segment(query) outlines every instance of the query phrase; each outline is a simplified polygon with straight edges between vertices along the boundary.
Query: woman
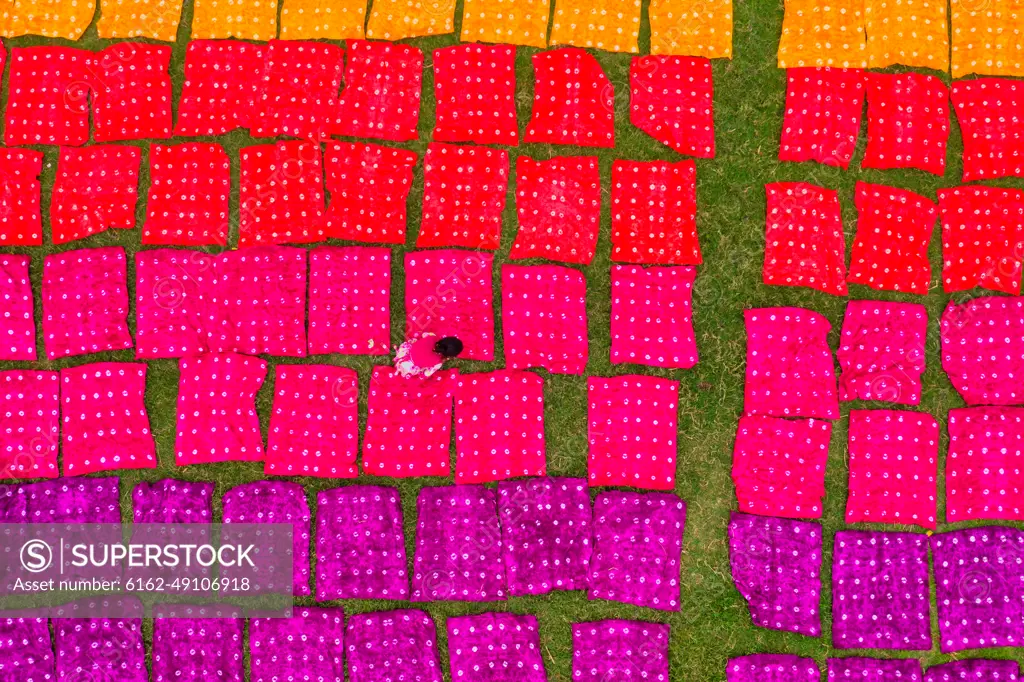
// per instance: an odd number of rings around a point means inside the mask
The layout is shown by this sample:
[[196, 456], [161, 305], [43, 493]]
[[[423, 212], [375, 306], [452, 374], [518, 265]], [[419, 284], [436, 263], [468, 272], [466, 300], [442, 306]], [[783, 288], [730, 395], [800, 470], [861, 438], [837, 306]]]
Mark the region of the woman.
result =
[[395, 362], [396, 371], [403, 377], [419, 376], [424, 377], [429, 377], [441, 368], [446, 360], [458, 356], [463, 351], [463, 343], [457, 337], [451, 336], [439, 338], [434, 333], [425, 333], [415, 336], [401, 345], [396, 353]]

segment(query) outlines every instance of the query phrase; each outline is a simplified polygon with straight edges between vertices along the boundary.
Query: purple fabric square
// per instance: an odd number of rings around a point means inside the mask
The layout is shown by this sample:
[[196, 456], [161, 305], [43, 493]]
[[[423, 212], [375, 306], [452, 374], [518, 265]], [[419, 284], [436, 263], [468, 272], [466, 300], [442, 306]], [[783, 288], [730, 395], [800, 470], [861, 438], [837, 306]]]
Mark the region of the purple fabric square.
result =
[[833, 627], [833, 645], [837, 648], [917, 650], [930, 650], [932, 645], [930, 625], [928, 555], [926, 535], [909, 533], [843, 530], [836, 533], [832, 569]]
[[403, 515], [399, 493], [395, 488], [371, 486], [349, 486], [320, 492], [318, 496], [316, 550], [317, 559], [316, 596], [318, 601], [341, 599], [406, 599], [410, 593], [403, 527]]
[[931, 537], [936, 586], [936, 595], [941, 651], [947, 654], [967, 649], [1005, 646], [1020, 646], [1024, 641], [1024, 531], [1008, 527], [988, 526], [948, 532]]
[[59, 376], [58, 372], [20, 370], [0, 371], [0, 479], [54, 478], [58, 476], [57, 463], [60, 425]]
[[768, 517], [732, 512], [729, 527], [730, 563], [734, 584], [748, 604], [752, 620], [759, 627], [796, 633], [816, 637], [821, 635], [820, 612], [822, 546], [821, 524], [789, 519]]
[[157, 249], [139, 252], [135, 255], [136, 273], [136, 358], [173, 358], [209, 352], [208, 332], [215, 328], [210, 299], [214, 277], [214, 257], [199, 251], [172, 249]]
[[502, 532], [503, 555], [510, 596], [547, 594], [553, 590], [574, 590], [587, 588], [591, 549], [590, 536], [592, 515], [587, 481], [583, 479], [561, 478], [535, 478], [519, 481], [505, 481], [498, 484], [498, 501]]
[[729, 659], [726, 668], [726, 682], [820, 682], [820, 672], [814, 659], [784, 654], [755, 654]]
[[995, 660], [975, 659], [954, 662], [934, 666], [928, 669], [924, 677], [925, 682], [1017, 682], [1020, 675], [1019, 665], [1017, 661], [1011, 660]]
[[119, 477], [83, 478], [62, 478], [30, 484], [0, 486], [0, 523], [120, 523]]
[[[201, 607], [159, 604], [154, 607], [152, 654], [152, 682], [198, 682], [202, 681], [243, 682], [243, 622], [241, 618], [209, 617], [221, 608], [215, 605]], [[190, 612], [194, 617], [167, 617], [172, 613], [182, 616]]]
[[868, 658], [829, 658], [828, 663], [828, 682], [845, 682], [849, 681], [864, 682], [921, 682], [923, 676], [920, 662], [915, 659], [889, 659], [885, 660]]
[[501, 550], [501, 533], [497, 508], [497, 492], [480, 485], [423, 487], [417, 501], [418, 520], [411, 601], [503, 601], [506, 597], [506, 582]]
[[517, 615], [502, 613], [486, 613], [479, 615], [448, 618], [447, 623], [450, 666], [452, 679], [456, 681], [489, 682], [548, 682], [541, 654], [537, 619], [531, 615]]
[[590, 567], [588, 599], [604, 599], [669, 611], [680, 611], [680, 563], [686, 515], [686, 504], [672, 493], [637, 493], [610, 491], [599, 494], [594, 502], [593, 525], [593, 550]]
[[36, 335], [32, 284], [29, 277], [30, 257], [3, 253], [0, 257], [0, 361], [33, 361], [37, 360], [36, 347]]
[[573, 682], [606, 682], [624, 680], [642, 680], [646, 682], [669, 682], [669, 665], [668, 654], [670, 625], [625, 620], [606, 620], [586, 623], [574, 623], [572, 627], [573, 643]]
[[55, 666], [50, 633], [46, 618], [31, 618], [23, 617], [12, 612], [0, 612], [0, 680], [7, 682], [49, 682], [55, 679]]
[[341, 608], [317, 608], [295, 607], [291, 618], [251, 618], [249, 629], [251, 682], [329, 682], [342, 680], [344, 676], [343, 662], [344, 616]]
[[417, 610], [396, 610], [362, 614], [350, 617], [345, 634], [349, 682], [441, 682], [442, 678], [436, 642], [436, 629], [433, 621], [427, 613]]
[[133, 518], [135, 523], [143, 524], [164, 523], [212, 523], [212, 499], [215, 486], [214, 482], [193, 482], [167, 478], [154, 482], [142, 482], [136, 485], [133, 491]]
[[[142, 626], [143, 605], [136, 598], [114, 599], [120, 613], [137, 612], [137, 618], [75, 617], [53, 618], [53, 627], [55, 635], [57, 681], [62, 682], [148, 682]], [[105, 601], [85, 600], [60, 609], [61, 613], [70, 610], [69, 617], [77, 607], [87, 606], [90, 614], [102, 614]]]

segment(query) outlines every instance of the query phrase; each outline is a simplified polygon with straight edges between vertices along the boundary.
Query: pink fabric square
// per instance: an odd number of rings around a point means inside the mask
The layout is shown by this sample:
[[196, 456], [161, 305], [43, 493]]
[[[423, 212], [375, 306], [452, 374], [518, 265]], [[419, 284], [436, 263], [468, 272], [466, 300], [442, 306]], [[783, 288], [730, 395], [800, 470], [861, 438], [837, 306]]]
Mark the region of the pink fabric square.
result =
[[423, 209], [417, 247], [448, 246], [495, 250], [500, 248], [502, 221], [508, 187], [509, 169], [509, 152], [489, 148], [432, 143], [428, 147], [424, 161]]
[[262, 461], [264, 457], [263, 442], [255, 400], [266, 376], [267, 363], [260, 359], [232, 353], [212, 353], [180, 359], [179, 364], [179, 391], [177, 405], [177, 435], [175, 443], [176, 464], [180, 466], [225, 461]]
[[293, 247], [268, 246], [250, 249], [224, 252], [214, 262], [215, 283], [209, 296], [211, 315], [217, 325], [209, 330], [209, 345], [213, 351], [305, 357], [307, 350], [305, 327], [306, 303], [306, 249]]
[[949, 90], [939, 77], [911, 72], [897, 74], [868, 72], [867, 76], [868, 112], [867, 145], [862, 167], [884, 169], [915, 168], [940, 176], [945, 173], [947, 139], [949, 134]]
[[839, 413], [833, 357], [826, 338], [832, 326], [824, 316], [803, 308], [781, 307], [748, 309], [744, 313], [747, 336], [747, 359], [744, 410], [746, 414], [786, 417], [814, 417], [838, 420]]
[[42, 285], [43, 335], [48, 359], [131, 348], [133, 344], [127, 324], [129, 302], [128, 295], [125, 250], [120, 247], [104, 247], [64, 252], [45, 256]]
[[696, 225], [696, 167], [693, 161], [688, 160], [674, 163], [615, 161], [612, 167], [612, 260], [621, 262], [651, 264], [699, 264], [703, 262], [698, 241]]
[[493, 254], [458, 250], [412, 251], [405, 256], [405, 283], [406, 337], [429, 332], [441, 337], [456, 336], [463, 342], [465, 348], [460, 358], [490, 362], [494, 359], [494, 323], [492, 278]]
[[953, 385], [968, 405], [986, 404], [1011, 405], [1024, 403], [1024, 387], [1020, 384], [1024, 373], [1024, 299], [1015, 297], [987, 296], [974, 299], [959, 305], [951, 300], [942, 316], [940, 325], [943, 368]]
[[33, 291], [30, 276], [30, 256], [0, 254], [0, 361], [35, 361], [37, 357]]
[[538, 161], [521, 155], [516, 162], [516, 188], [518, 225], [519, 229], [510, 253], [511, 259], [541, 258], [575, 264], [589, 264], [595, 255], [601, 212], [601, 184], [598, 157], [557, 157], [544, 161]]
[[552, 265], [530, 266], [502, 265], [502, 325], [507, 368], [516, 369], [542, 367], [555, 374], [583, 374], [588, 360], [588, 336], [586, 302], [586, 281], [583, 274], [575, 269]]
[[516, 116], [516, 84], [515, 73], [516, 47], [509, 45], [487, 45], [472, 43], [436, 49], [433, 54], [433, 63], [436, 112], [436, 121], [433, 136], [435, 140], [443, 142], [470, 142], [518, 146], [518, 128]]
[[390, 351], [391, 250], [384, 247], [344, 247], [322, 246], [309, 251], [308, 350], [310, 354], [385, 355]]
[[946, 293], [968, 290], [977, 287], [1013, 294], [1021, 294], [1021, 263], [1024, 256], [1024, 191], [980, 186], [963, 186], [938, 190], [938, 201], [942, 227], [943, 263], [943, 286]]
[[209, 352], [208, 333], [216, 328], [216, 321], [212, 316], [210, 296], [215, 278], [213, 256], [197, 251], [173, 249], [156, 249], [137, 252], [135, 256], [136, 286], [136, 358], [173, 358]]
[[417, 377], [402, 377], [391, 367], [377, 366], [371, 377], [367, 404], [368, 413], [363, 442], [363, 470], [365, 474], [401, 478], [428, 476], [449, 476], [450, 448], [453, 397], [459, 381], [458, 370], [441, 370], [427, 378]]
[[29, 150], [0, 149], [0, 223], [0, 246], [42, 246], [41, 195], [41, 185], [39, 179], [42, 169], [43, 153]]
[[89, 81], [93, 66], [93, 53], [83, 49], [55, 46], [12, 48], [8, 81], [8, 97], [5, 125], [5, 142], [8, 146], [45, 144], [71, 146], [81, 146], [89, 141]]
[[840, 345], [836, 355], [841, 369], [839, 380], [840, 401], [867, 400], [883, 401], [906, 405], [919, 405], [921, 398], [921, 376], [925, 369], [925, 350], [928, 327], [927, 309], [923, 305], [877, 301], [858, 300], [848, 302], [842, 327]]
[[133, 41], [116, 43], [94, 55], [90, 82], [92, 90], [92, 114], [95, 142], [99, 143], [122, 140], [152, 139], [166, 139], [171, 137], [172, 121], [172, 98], [170, 74], [171, 46], [153, 45]]
[[236, 129], [249, 126], [264, 70], [267, 45], [233, 40], [191, 40], [187, 46], [184, 70], [184, 82], [178, 107], [178, 118], [174, 131], [175, 136], [223, 135]]
[[535, 616], [500, 613], [486, 613], [478, 615], [448, 617], [447, 624], [451, 673], [454, 680], [473, 680], [480, 682], [547, 682], [539, 635], [539, 625]]
[[231, 191], [230, 161], [223, 147], [218, 144], [191, 143], [179, 145], [151, 145], [149, 158], [150, 184], [148, 196], [146, 221], [143, 226], [142, 243], [191, 246], [208, 245], [227, 246], [229, 224], [229, 202]]
[[348, 56], [343, 88], [339, 100], [338, 117], [336, 133], [345, 136], [401, 141], [416, 140], [421, 96], [423, 64], [423, 52], [419, 47], [388, 42], [373, 42], [361, 40], [351, 40], [347, 42]]
[[763, 276], [764, 284], [783, 286], [802, 286], [841, 296], [847, 296], [845, 256], [845, 244], [838, 192], [802, 182], [779, 182], [766, 184], [767, 203], [766, 245]]
[[546, 476], [546, 460], [544, 418], [544, 380], [536, 374], [518, 370], [498, 370], [493, 372], [460, 375], [455, 396], [456, 474], [455, 481], [460, 484], [481, 483], [525, 476]]
[[538, 53], [532, 56], [535, 75], [533, 109], [525, 134], [525, 142], [614, 148], [614, 87], [595, 58], [583, 49], [567, 47]]
[[355, 478], [358, 474], [356, 463], [358, 448], [358, 378], [355, 370], [329, 365], [277, 365], [275, 369], [274, 400], [269, 424], [264, 474], [283, 476], [309, 476], [327, 478]]
[[60, 244], [84, 238], [111, 228], [130, 229], [134, 227], [141, 159], [141, 150], [135, 146], [105, 145], [62, 149], [50, 209], [50, 218], [53, 243]]
[[329, 137], [331, 130], [335, 127], [338, 105], [338, 96], [344, 65], [344, 49], [337, 45], [308, 41], [271, 40], [266, 51], [264, 73], [258, 89], [250, 121], [252, 137], [273, 137], [286, 135], [318, 142]]
[[934, 531], [937, 526], [937, 502], [938, 446], [941, 434], [937, 420], [929, 414], [894, 410], [851, 410], [849, 426], [849, 491], [846, 510], [846, 524], [866, 522], [910, 524]]
[[948, 523], [975, 520], [1024, 520], [1024, 408], [995, 406], [951, 409], [948, 416], [949, 446], [946, 463], [946, 514]]
[[239, 248], [267, 244], [319, 242], [324, 240], [324, 190], [321, 152], [319, 144], [305, 141], [286, 141], [273, 144], [246, 147], [240, 150], [240, 191]]
[[822, 517], [822, 503], [825, 493], [825, 477], [832, 426], [830, 422], [813, 419], [793, 420], [764, 416], [742, 416], [739, 421], [733, 455], [732, 474], [740, 511], [774, 517], [815, 519]]
[[1024, 82], [1007, 78], [982, 78], [973, 80], [959, 80], [952, 83], [951, 98], [961, 130], [964, 143], [963, 161], [964, 165], [963, 182], [1014, 176], [1024, 178]]
[[827, 165], [847, 169], [850, 164], [860, 132], [866, 88], [865, 72], [860, 69], [844, 69], [825, 67], [787, 68], [787, 93], [779, 155], [779, 160], [792, 162], [815, 161]]
[[102, 471], [129, 469], [156, 468], [157, 464], [155, 445], [145, 404], [147, 364], [143, 363], [123, 363], [103, 362], [61, 370], [62, 448], [64, 475], [77, 476]]
[[716, 149], [715, 140], [712, 69], [710, 59], [667, 55], [651, 55], [633, 58], [630, 65], [630, 122], [639, 129], [681, 154], [702, 158], [714, 158]]
[[612, 364], [629, 363], [658, 367], [691, 368], [698, 362], [698, 351], [693, 327], [692, 290], [697, 270], [692, 267], [667, 267], [611, 266], [611, 341], [610, 356]]
[[58, 467], [60, 388], [58, 372], [19, 370], [0, 371], [0, 418], [0, 479], [57, 478]]

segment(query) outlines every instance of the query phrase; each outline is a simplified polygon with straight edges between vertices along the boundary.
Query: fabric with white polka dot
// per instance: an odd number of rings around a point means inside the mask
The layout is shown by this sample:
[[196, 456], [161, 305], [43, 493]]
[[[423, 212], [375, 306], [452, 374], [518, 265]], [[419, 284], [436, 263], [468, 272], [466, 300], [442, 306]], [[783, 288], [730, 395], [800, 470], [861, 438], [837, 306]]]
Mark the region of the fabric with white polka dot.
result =
[[972, 74], [1011, 76], [1024, 76], [1024, 10], [1018, 0], [991, 0], [981, 5], [963, 0], [951, 0], [952, 54], [952, 77], [957, 78]]
[[635, 53], [639, 51], [638, 41], [641, 18], [641, 0], [555, 0], [555, 7], [550, 40], [552, 45], [565, 44], [583, 48], [592, 48], [615, 52]]
[[662, 56], [633, 57], [630, 66], [630, 122], [636, 127], [679, 153], [701, 158], [714, 158], [716, 149], [715, 138], [712, 70], [710, 60], [701, 58]]
[[627, 620], [605, 620], [572, 624], [573, 650], [573, 682], [604, 682], [610, 680], [644, 680], [648, 682], [669, 682], [669, 651], [670, 625]]
[[507, 45], [488, 46], [476, 44], [464, 44], [436, 49], [433, 54], [434, 90], [436, 117], [433, 139], [440, 142], [472, 142], [484, 144], [518, 145], [518, 127], [516, 113], [515, 47]]
[[319, 144], [306, 141], [290, 140], [272, 144], [243, 147], [239, 153], [240, 183], [239, 249], [270, 244], [319, 242], [325, 239], [324, 226], [325, 201], [322, 156]]
[[111, 228], [134, 229], [141, 156], [141, 149], [133, 146], [115, 145], [99, 145], [81, 148], [65, 148], [61, 150], [57, 176], [54, 182], [50, 210], [50, 222], [53, 244], [60, 244], [85, 238]]
[[345, 634], [347, 652], [346, 661], [349, 682], [398, 682], [442, 682], [442, 676], [437, 648], [437, 636], [435, 624], [429, 614], [423, 611], [408, 609], [355, 615], [349, 619]]
[[30, 256], [0, 254], [0, 324], [0, 361], [33, 361], [37, 360], [36, 343], [36, 332], [34, 308], [34, 296], [30, 276]]
[[612, 167], [612, 221], [611, 230], [612, 260], [631, 263], [671, 265], [695, 265], [703, 262], [698, 241], [696, 221], [696, 168], [693, 161], [687, 160], [674, 163], [615, 161]]
[[220, 144], [151, 145], [149, 155], [149, 185], [146, 220], [143, 225], [142, 243], [180, 246], [227, 245], [229, 225], [229, 202], [231, 191], [230, 163], [228, 155]]
[[424, 158], [423, 208], [417, 247], [459, 247], [494, 250], [499, 249], [501, 241], [502, 215], [505, 208], [509, 176], [509, 156], [507, 151], [480, 147], [430, 143]]
[[348, 55], [343, 88], [340, 96], [337, 128], [334, 132], [338, 135], [400, 141], [417, 140], [420, 109], [424, 56], [422, 50], [414, 46], [351, 39], [347, 43]]
[[336, 125], [339, 93], [344, 65], [344, 49], [340, 46], [309, 41], [270, 40], [266, 54], [264, 71], [250, 120], [250, 132], [253, 137], [273, 137], [286, 135], [319, 142], [329, 137], [331, 131]]
[[564, 48], [534, 54], [532, 58], [535, 75], [532, 115], [525, 132], [525, 142], [614, 148], [614, 87], [595, 57], [580, 48]]
[[937, 76], [910, 72], [899, 74], [867, 73], [867, 145], [861, 168], [890, 169], [915, 168], [941, 177], [945, 174], [947, 143], [950, 127], [949, 89]]
[[695, 366], [698, 360], [698, 354], [692, 318], [692, 289], [697, 269], [690, 267], [669, 267], [611, 266], [611, 340], [610, 357], [613, 364], [630, 363], [656, 367], [689, 368]]
[[981, 78], [968, 81], [955, 81], [951, 87], [951, 98], [961, 130], [964, 144], [963, 159], [964, 168], [962, 182], [1013, 176], [1024, 177], [1024, 82], [1002, 78]]
[[464, 0], [460, 40], [466, 42], [505, 43], [543, 48], [547, 46], [547, 37], [551, 0]]
[[[137, 618], [78, 617], [56, 618], [52, 620], [55, 638], [57, 680], [85, 679], [98, 680], [117, 680], [121, 682], [148, 682], [149, 676], [145, 661], [145, 648], [142, 629], [142, 604], [136, 599], [132, 599], [120, 607], [127, 611], [136, 611], [141, 616]], [[91, 614], [103, 612], [103, 603], [78, 602], [70, 608], [78, 606]]]
[[236, 129], [249, 127], [256, 99], [262, 84], [267, 46], [230, 40], [193, 40], [188, 43], [185, 56], [184, 79], [177, 110], [178, 119], [174, 129], [174, 136], [224, 135]]
[[826, 67], [799, 67], [787, 69], [787, 92], [779, 154], [779, 160], [793, 162], [816, 161], [825, 165], [848, 169], [859, 138], [866, 88], [866, 79], [864, 70]]
[[15, 613], [5, 613], [0, 619], [0, 666], [15, 679], [27, 682], [53, 682], [56, 678], [54, 657], [49, 626], [46, 618], [24, 617]]
[[249, 619], [250, 682], [304, 682], [308, 680], [342, 680], [344, 676], [343, 658], [344, 644], [344, 616], [341, 608], [323, 608], [295, 607], [291, 618], [267, 617]]
[[1024, 301], [1018, 298], [987, 296], [974, 299], [961, 304], [950, 301], [941, 319], [942, 366], [954, 387], [969, 405], [987, 404], [998, 405], [1024, 404], [1024, 394], [1020, 380], [1024, 372]]
[[1001, 660], [969, 659], [933, 666], [927, 670], [924, 680], [930, 682], [1017, 682], [1020, 676], [1020, 669], [1018, 661]]
[[0, 426], [0, 479], [56, 478], [58, 474], [57, 459], [59, 444], [60, 381], [58, 372], [21, 370], [0, 371], [0, 415], [2, 419]]
[[12, 48], [8, 78], [8, 98], [5, 122], [5, 142], [8, 146], [34, 144], [47, 144], [67, 146], [80, 146], [89, 141], [89, 86], [93, 65], [93, 53], [83, 49], [53, 46]]
[[814, 659], [785, 654], [754, 654], [730, 659], [726, 666], [726, 682], [820, 682], [821, 674]]
[[[204, 617], [206, 609], [216, 612], [216, 607], [200, 607], [166, 604], [158, 604], [153, 607], [154, 611], [152, 642], [152, 682], [201, 682], [209, 679], [210, 671], [217, 671], [218, 682], [242, 682], [244, 673], [243, 634], [243, 619], [239, 617]], [[181, 617], [190, 611], [195, 612], [194, 617]], [[171, 613], [177, 613], [180, 617], [167, 617]]]
[[651, 53], [655, 55], [686, 55], [709, 58], [731, 58], [733, 51], [733, 0], [652, 0], [649, 10], [651, 33]]
[[327, 143], [324, 162], [326, 188], [330, 193], [330, 202], [324, 216], [324, 232], [327, 237], [369, 243], [404, 244], [406, 240], [407, 216], [407, 199], [413, 182], [413, 170], [418, 158], [415, 152], [371, 144], [332, 141]]
[[840, 205], [837, 191], [802, 182], [779, 182], [766, 184], [767, 203], [766, 244], [762, 281], [767, 285], [807, 287], [838, 296], [847, 296], [845, 254], [845, 244]]
[[921, 662], [916, 659], [884, 659], [862, 658], [829, 658], [827, 664], [827, 676], [828, 682], [837, 682], [854, 679], [864, 682], [889, 682], [894, 679], [903, 682], [921, 682], [922, 678]]
[[1021, 261], [1024, 256], [1024, 191], [982, 186], [965, 186], [937, 190], [942, 229], [943, 259], [943, 288], [946, 293], [969, 290], [978, 287], [1017, 295], [1021, 292]]
[[204, 353], [210, 351], [208, 331], [216, 328], [210, 297], [216, 282], [214, 267], [215, 257], [196, 251], [172, 249], [154, 249], [137, 252], [135, 256], [136, 286], [136, 358], [141, 359], [168, 357], [179, 357]]
[[921, 377], [925, 369], [925, 349], [928, 326], [927, 310], [923, 305], [877, 301], [848, 301], [842, 326], [840, 344], [836, 354], [841, 370], [839, 378], [839, 396], [841, 401], [862, 400], [875, 400], [907, 405], [918, 405], [921, 400], [922, 386]]
[[123, 42], [112, 45], [94, 55], [88, 81], [92, 92], [92, 115], [94, 130], [94, 141], [98, 143], [125, 140], [154, 139], [166, 139], [171, 137], [172, 121], [172, 94], [170, 74], [171, 48], [167, 46], [142, 44], [138, 42]]
[[479, 615], [452, 617], [447, 619], [449, 659], [451, 673], [453, 681], [470, 680], [484, 682], [548, 682], [541, 651], [538, 622], [535, 616], [500, 613], [485, 613]]
[[1024, 520], [1024, 472], [1021, 465], [1024, 458], [1024, 409], [1009, 407], [973, 407], [949, 410], [948, 422], [950, 443], [946, 461], [946, 515], [949, 523], [973, 520]]
[[93, 478], [63, 478], [35, 483], [6, 485], [0, 486], [0, 519], [4, 523], [71, 523], [118, 524], [122, 521], [119, 500], [119, 478], [112, 476]]
[[42, 169], [43, 153], [29, 150], [0, 149], [0, 174], [5, 179], [0, 188], [0, 246], [42, 246], [41, 197], [41, 186], [39, 178]]
[[784, 0], [785, 11], [778, 51], [778, 67], [783, 69], [793, 67], [821, 67], [864, 68], [868, 67], [865, 27], [865, 0], [838, 0], [834, 2], [819, 2], [815, 0]]
[[391, 249], [380, 247], [341, 247], [323, 246], [310, 251], [308, 322], [309, 354], [322, 354], [383, 355], [390, 351], [390, 334]]

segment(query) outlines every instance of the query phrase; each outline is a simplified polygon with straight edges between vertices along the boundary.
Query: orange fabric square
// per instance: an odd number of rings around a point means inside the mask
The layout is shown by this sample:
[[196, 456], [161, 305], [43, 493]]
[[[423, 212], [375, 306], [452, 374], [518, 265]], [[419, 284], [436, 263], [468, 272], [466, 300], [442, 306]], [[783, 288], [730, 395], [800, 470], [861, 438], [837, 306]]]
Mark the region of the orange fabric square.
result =
[[97, 24], [97, 31], [100, 38], [148, 38], [175, 43], [180, 20], [183, 0], [100, 0], [100, 17]]
[[319, 39], [342, 40], [363, 38], [367, 4], [366, 0], [283, 0], [281, 9], [280, 26], [280, 38], [290, 40]]
[[778, 67], [783, 68], [810, 66], [835, 66], [847, 68], [864, 68], [868, 67], [865, 29], [864, 0], [837, 0], [833, 2], [821, 2], [817, 0], [785, 0], [785, 14], [778, 52]]
[[865, 22], [869, 68], [883, 68], [894, 64], [935, 69], [944, 72], [949, 70], [949, 45], [946, 0], [865, 0]]
[[91, 23], [96, 9], [95, 0], [88, 0], [76, 2], [69, 0], [6, 0], [0, 9], [0, 37], [15, 37], [27, 35], [39, 35], [52, 38], [79, 39]]
[[731, 0], [652, 0], [649, 10], [651, 29], [651, 54], [695, 56], [710, 58], [730, 58], [732, 54], [733, 9]]
[[195, 0], [192, 24], [192, 39], [208, 39], [231, 38], [265, 41], [277, 38], [277, 0], [234, 0], [230, 3], [223, 0]]
[[952, 48], [952, 77], [957, 78], [971, 74], [1014, 76], [1024, 76], [1024, 4], [1019, 0], [992, 0], [982, 3], [971, 0], [951, 0]]
[[462, 19], [461, 42], [474, 42], [501, 43], [539, 47], [547, 47], [547, 31], [551, 0], [465, 0]]
[[595, 48], [613, 52], [637, 53], [641, 14], [641, 0], [556, 0], [555, 10], [550, 43], [554, 45], [570, 45], [587, 48]]
[[366, 32], [366, 38], [394, 41], [415, 37], [448, 34], [454, 31], [455, 0], [374, 0]]

